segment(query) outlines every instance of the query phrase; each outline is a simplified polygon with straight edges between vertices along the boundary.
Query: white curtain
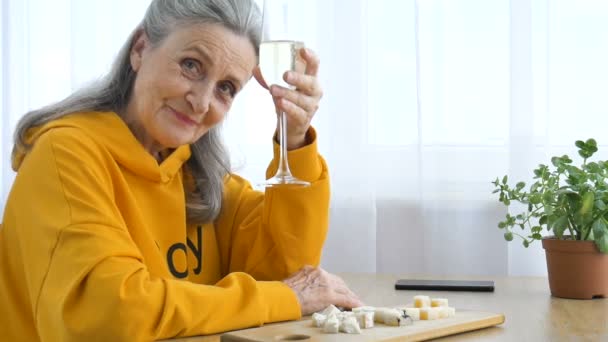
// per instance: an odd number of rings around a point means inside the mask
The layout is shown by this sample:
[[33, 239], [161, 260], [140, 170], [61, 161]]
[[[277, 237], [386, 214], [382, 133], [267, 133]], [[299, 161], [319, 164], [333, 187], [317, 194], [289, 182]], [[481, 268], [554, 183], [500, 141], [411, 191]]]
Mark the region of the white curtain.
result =
[[[330, 271], [422, 273], [432, 275], [545, 275], [544, 254], [538, 242], [525, 250], [519, 241], [505, 242], [497, 225], [507, 212], [492, 193], [491, 181], [508, 173], [511, 179], [530, 181], [533, 168], [540, 163], [549, 163], [549, 156], [566, 153], [576, 158], [573, 141], [593, 137], [600, 143], [599, 158], [607, 159], [608, 136], [603, 135], [608, 118], [608, 1], [594, 0], [284, 0], [290, 19], [289, 29], [322, 57], [320, 79], [326, 93], [313, 124], [318, 129], [320, 149], [329, 163], [332, 180], [331, 224], [322, 264]], [[1, 103], [2, 107], [2, 189], [5, 197], [13, 177], [9, 162], [11, 133], [22, 112], [61, 98], [86, 81], [104, 72], [127, 35], [141, 18], [148, 1], [68, 0], [3, 0], [0, 16], [2, 31]], [[235, 169], [256, 184], [263, 180], [264, 170], [271, 155], [271, 136], [275, 126], [271, 99], [253, 80], [238, 98], [225, 124], [226, 139], [230, 146]]]
[[10, 161], [10, 154], [12, 147], [12, 135], [17, 122], [25, 112], [59, 100], [69, 95], [72, 91], [101, 76], [108, 70], [115, 56], [127, 37], [142, 18], [149, 0], [53, 0], [1, 0], [0, 17], [1, 36], [0, 53], [0, 106], [2, 113], [0, 124], [0, 143], [2, 156], [0, 163], [2, 170], [1, 186], [2, 190], [2, 198], [0, 203], [4, 208], [4, 203], [14, 177]]

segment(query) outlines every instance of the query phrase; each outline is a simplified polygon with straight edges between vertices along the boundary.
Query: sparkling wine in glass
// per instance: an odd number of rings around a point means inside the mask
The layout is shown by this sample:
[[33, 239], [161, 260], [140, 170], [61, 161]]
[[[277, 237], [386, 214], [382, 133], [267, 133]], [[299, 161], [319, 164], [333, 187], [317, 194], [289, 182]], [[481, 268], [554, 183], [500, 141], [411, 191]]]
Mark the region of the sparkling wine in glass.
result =
[[[304, 47], [304, 43], [289, 38], [287, 27], [287, 15], [284, 1], [265, 0], [263, 18], [263, 40], [260, 46], [260, 57], [259, 65], [262, 76], [268, 86], [277, 85], [291, 89], [295, 89], [283, 80], [283, 75], [288, 71], [303, 71], [305, 64], [300, 55], [300, 50]], [[262, 184], [267, 187], [284, 186], [310, 186], [309, 182], [301, 180], [293, 176], [288, 163], [286, 138], [288, 126], [286, 114], [277, 110], [278, 124], [278, 137], [280, 148], [278, 169], [275, 175]]]

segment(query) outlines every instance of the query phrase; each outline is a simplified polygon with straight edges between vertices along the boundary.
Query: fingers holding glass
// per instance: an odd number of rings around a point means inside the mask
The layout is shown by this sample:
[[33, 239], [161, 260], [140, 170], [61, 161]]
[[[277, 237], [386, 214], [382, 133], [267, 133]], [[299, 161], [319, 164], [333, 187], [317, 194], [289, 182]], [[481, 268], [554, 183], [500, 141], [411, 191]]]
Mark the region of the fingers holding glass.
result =
[[306, 63], [305, 74], [308, 75], [316, 76], [318, 72], [320, 63], [320, 60], [318, 56], [312, 50], [307, 48], [304, 48], [300, 50], [300, 55], [304, 60]]
[[[273, 97], [278, 111], [284, 112], [287, 117], [288, 132], [287, 134], [288, 150], [301, 147], [305, 144], [305, 136], [310, 126], [311, 122], [319, 107], [319, 103], [322, 96], [322, 91], [316, 76], [292, 71], [285, 73], [285, 81], [294, 88], [292, 89], [275, 85], [271, 86], [270, 91]], [[319, 63], [314, 61], [315, 67], [306, 72], [315, 72]]]

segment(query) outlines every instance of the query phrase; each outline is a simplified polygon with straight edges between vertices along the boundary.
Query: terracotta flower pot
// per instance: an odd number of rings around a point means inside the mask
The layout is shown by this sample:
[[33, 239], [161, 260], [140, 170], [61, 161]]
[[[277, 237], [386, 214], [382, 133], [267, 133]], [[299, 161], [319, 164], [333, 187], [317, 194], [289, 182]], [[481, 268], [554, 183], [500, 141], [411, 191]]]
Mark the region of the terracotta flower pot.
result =
[[589, 299], [601, 297], [605, 298], [608, 297], [608, 254], [604, 254], [599, 251], [593, 241], [559, 240], [552, 237], [547, 237], [542, 240], [542, 245], [545, 250], [546, 256], [550, 289], [553, 296], [557, 297], [577, 299]]

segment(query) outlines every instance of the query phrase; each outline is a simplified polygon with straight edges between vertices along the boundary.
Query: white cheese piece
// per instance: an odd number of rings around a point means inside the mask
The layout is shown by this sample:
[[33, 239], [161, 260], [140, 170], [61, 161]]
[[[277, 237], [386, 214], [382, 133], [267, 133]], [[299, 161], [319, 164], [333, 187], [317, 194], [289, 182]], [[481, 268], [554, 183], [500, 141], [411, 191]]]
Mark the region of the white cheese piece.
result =
[[318, 313], [313, 313], [312, 318], [313, 326], [319, 327], [319, 328], [323, 327], [327, 318], [325, 315]]
[[340, 323], [339, 330], [342, 332], [349, 334], [361, 334], [361, 330], [356, 318], [353, 316], [346, 316]]
[[384, 316], [382, 312], [382, 308], [375, 308], [374, 315], [374, 322], [377, 323], [383, 323], [383, 318]]
[[404, 325], [409, 325], [413, 319], [405, 319], [408, 318], [405, 314], [403, 310], [394, 308], [380, 307], [382, 308], [376, 308], [374, 315], [374, 320], [375, 322], [393, 326]]
[[394, 310], [388, 310], [384, 312], [384, 324], [391, 326], [404, 326], [413, 324], [413, 319], [405, 314], [403, 310], [392, 309]]
[[446, 313], [447, 314], [446, 317], [454, 317], [456, 313], [456, 309], [453, 307], [444, 307], [443, 309]]
[[323, 332], [326, 333], [330, 333], [335, 334], [339, 332], [339, 329], [340, 323], [338, 319], [335, 315], [332, 315], [327, 318], [323, 327]]
[[407, 308], [402, 308], [403, 312], [408, 316], [412, 318], [412, 320], [416, 321], [420, 320], [420, 309], [418, 308], [405, 307]]
[[351, 317], [355, 317], [355, 313], [350, 311], [344, 311], [336, 314], [336, 317], [340, 320], [347, 319], [345, 318]]
[[363, 311], [369, 311], [373, 312], [375, 311], [375, 307], [369, 306], [360, 306], [362, 307], [357, 307], [352, 309], [351, 311], [355, 313]]
[[391, 308], [383, 307], [379, 307], [381, 308], [376, 308], [374, 317], [374, 321], [380, 323], [384, 324], [386, 320], [387, 317], [392, 316], [399, 313], [398, 312], [399, 310]]
[[341, 312], [338, 308], [333, 305], [330, 305], [322, 311], [318, 313], [325, 315], [327, 317], [328, 317], [333, 314], [337, 314]]
[[365, 329], [373, 328], [374, 326], [374, 311], [360, 311], [355, 313], [355, 315], [359, 324], [360, 328]]

